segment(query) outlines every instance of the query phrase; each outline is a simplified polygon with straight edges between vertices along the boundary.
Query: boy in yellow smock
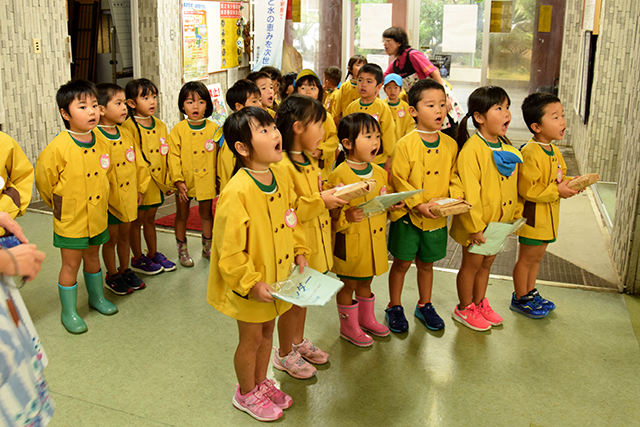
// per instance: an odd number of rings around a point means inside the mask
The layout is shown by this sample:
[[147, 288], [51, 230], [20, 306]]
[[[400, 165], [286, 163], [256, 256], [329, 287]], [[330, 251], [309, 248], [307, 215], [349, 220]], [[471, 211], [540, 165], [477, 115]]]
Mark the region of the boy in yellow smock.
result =
[[324, 78], [323, 90], [324, 92], [322, 101], [324, 106], [327, 111], [329, 111], [331, 107], [332, 94], [340, 88], [341, 84], [341, 71], [339, 67], [331, 66], [324, 70], [323, 76]]
[[511, 310], [531, 318], [543, 318], [556, 307], [554, 303], [540, 296], [535, 284], [539, 270], [539, 266], [548, 245], [556, 241], [558, 231], [560, 199], [574, 196], [578, 192], [566, 186], [571, 178], [566, 176], [567, 168], [562, 155], [552, 141], [562, 139], [566, 128], [563, 108], [560, 99], [549, 93], [534, 93], [525, 98], [522, 105], [523, 117], [529, 129], [534, 135], [521, 149], [523, 164], [518, 171], [518, 191], [524, 202], [523, 217], [527, 219], [526, 224], [518, 231], [520, 246], [518, 260], [513, 271], [514, 289], [510, 306]]
[[408, 325], [401, 302], [401, 296], [405, 276], [414, 259], [416, 264], [419, 299], [413, 314], [431, 330], [441, 330], [446, 326], [431, 303], [433, 280], [433, 263], [445, 257], [447, 245], [447, 218], [434, 215], [430, 209], [435, 203], [431, 199], [449, 197], [450, 182], [454, 172], [458, 148], [453, 139], [439, 131], [446, 116], [446, 95], [443, 87], [433, 79], [424, 79], [415, 83], [409, 91], [409, 113], [417, 122], [417, 128], [397, 143], [391, 162], [391, 178], [394, 189], [399, 192], [423, 189], [421, 193], [405, 200], [406, 207], [402, 211], [401, 217], [391, 222], [388, 241], [388, 248], [394, 259], [389, 275], [389, 288], [390, 300], [385, 315], [390, 330], [397, 333], [408, 332]]
[[[29, 161], [21, 148], [15, 140], [5, 133], [0, 132], [0, 166], [0, 199], [0, 212], [6, 212], [14, 219], [19, 216], [24, 215], [31, 199], [34, 171], [33, 167]], [[0, 235], [4, 235], [4, 229], [0, 228]]]
[[381, 68], [376, 64], [365, 64], [360, 69], [357, 82], [358, 90], [361, 96], [360, 99], [351, 103], [344, 112], [345, 116], [353, 113], [360, 112], [368, 114], [375, 118], [379, 123], [381, 135], [380, 136], [382, 143], [375, 158], [374, 163], [388, 171], [390, 167], [390, 158], [396, 144], [395, 124], [390, 111], [388, 105], [377, 97], [380, 90], [383, 84], [383, 73]]
[[261, 100], [262, 108], [266, 110], [273, 117], [275, 117], [275, 109], [277, 104], [274, 105], [275, 97], [274, 85], [270, 75], [268, 73], [261, 71], [253, 72], [247, 75], [246, 79], [254, 82], [258, 87], [261, 93]]
[[[227, 92], [226, 97], [227, 105], [234, 111], [238, 111], [245, 107], [251, 106], [260, 108], [262, 107], [260, 90], [253, 81], [245, 79], [238, 80]], [[236, 160], [234, 155], [228, 146], [225, 142], [224, 136], [220, 141], [220, 147], [218, 152], [216, 174], [217, 172], [217, 182], [218, 194], [220, 194], [230, 179], [235, 166]]]
[[80, 79], [60, 86], [56, 96], [61, 115], [67, 130], [59, 133], [43, 150], [37, 160], [35, 173], [36, 185], [44, 202], [53, 209], [54, 237], [53, 246], [60, 248], [62, 263], [58, 281], [58, 289], [62, 307], [61, 322], [70, 333], [84, 333], [88, 328], [77, 312], [77, 273], [83, 261], [83, 273], [89, 297], [89, 306], [105, 315], [112, 315], [118, 311], [116, 306], [104, 298], [99, 256], [99, 247], [109, 239], [108, 227], [108, 206], [109, 184], [107, 173], [111, 165], [110, 148], [96, 140], [93, 130], [98, 122], [98, 110], [96, 87], [91, 83]]
[[416, 123], [410, 113], [409, 115], [409, 107], [408, 103], [398, 97], [402, 90], [402, 79], [398, 74], [392, 73], [386, 76], [384, 80], [384, 90], [387, 95], [386, 101], [395, 124], [395, 132], [396, 140], [398, 141], [403, 137], [416, 128]]
[[[145, 283], [129, 268], [130, 256], [130, 224], [137, 219], [139, 205], [151, 179], [132, 134], [120, 126], [127, 118], [127, 110], [125, 92], [120, 86], [110, 83], [104, 83], [97, 86], [100, 121], [96, 134], [97, 140], [111, 148], [111, 161], [115, 167], [110, 168], [108, 176], [110, 184], [108, 214], [109, 241], [103, 245], [102, 253], [107, 273], [105, 279], [107, 287], [117, 295], [125, 295], [145, 287]], [[120, 267], [116, 268], [116, 245]]]

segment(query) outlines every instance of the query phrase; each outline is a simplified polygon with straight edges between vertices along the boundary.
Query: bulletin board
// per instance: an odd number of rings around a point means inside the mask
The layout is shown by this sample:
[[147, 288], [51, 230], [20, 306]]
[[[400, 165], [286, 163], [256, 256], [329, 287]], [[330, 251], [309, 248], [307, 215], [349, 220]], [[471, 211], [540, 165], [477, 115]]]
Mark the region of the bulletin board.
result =
[[241, 18], [244, 17], [244, 22], [247, 22], [249, 6], [247, 2], [229, 0], [227, 1], [181, 1], [182, 11], [183, 68], [183, 81], [206, 80], [209, 74], [249, 64], [248, 58], [244, 53], [244, 44], [241, 37]]

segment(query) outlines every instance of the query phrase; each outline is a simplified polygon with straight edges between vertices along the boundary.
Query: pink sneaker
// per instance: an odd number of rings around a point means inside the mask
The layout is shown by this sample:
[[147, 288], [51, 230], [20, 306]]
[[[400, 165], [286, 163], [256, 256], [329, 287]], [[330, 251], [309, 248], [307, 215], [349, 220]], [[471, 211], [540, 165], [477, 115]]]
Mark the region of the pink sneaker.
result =
[[274, 421], [282, 417], [283, 413], [282, 409], [271, 401], [258, 386], [245, 395], [241, 395], [240, 386], [238, 385], [232, 401], [233, 404], [237, 409], [247, 413], [259, 421]]
[[456, 306], [452, 315], [453, 320], [457, 321], [470, 328], [477, 331], [485, 331], [490, 329], [491, 325], [482, 315], [478, 310], [474, 303], [470, 303], [465, 309], [461, 310]]
[[274, 381], [270, 379], [266, 379], [258, 384], [258, 388], [266, 397], [283, 410], [289, 408], [292, 404], [292, 398], [287, 394], [276, 387]]
[[490, 306], [486, 297], [481, 302], [477, 307], [477, 309], [486, 320], [493, 326], [497, 326], [501, 324], [504, 319], [494, 311]]
[[329, 354], [313, 345], [309, 340], [305, 338], [300, 344], [293, 344], [293, 350], [298, 352], [305, 359], [309, 362], [315, 364], [324, 364], [328, 362], [329, 358]]
[[283, 357], [279, 357], [279, 349], [274, 348], [275, 352], [273, 358], [273, 364], [275, 368], [286, 372], [293, 377], [299, 379], [307, 379], [313, 377], [316, 373], [317, 369], [304, 360], [297, 351], [293, 350], [290, 353]]

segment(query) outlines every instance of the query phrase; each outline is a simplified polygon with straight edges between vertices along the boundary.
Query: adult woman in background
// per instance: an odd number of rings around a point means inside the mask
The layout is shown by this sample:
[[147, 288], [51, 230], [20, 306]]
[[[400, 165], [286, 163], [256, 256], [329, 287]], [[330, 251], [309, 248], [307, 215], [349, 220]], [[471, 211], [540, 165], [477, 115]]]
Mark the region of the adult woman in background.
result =
[[429, 59], [420, 51], [411, 48], [408, 41], [408, 36], [405, 30], [400, 27], [390, 27], [383, 32], [383, 43], [385, 52], [392, 60], [384, 75], [395, 73], [399, 75], [403, 78], [403, 88], [406, 93], [416, 81], [424, 79], [428, 77], [432, 78], [443, 86], [447, 95], [447, 120], [443, 123], [442, 132], [454, 138], [457, 130], [457, 124], [462, 116], [464, 116], [464, 112], [452, 94], [450, 85], [444, 81], [437, 67], [433, 65]]

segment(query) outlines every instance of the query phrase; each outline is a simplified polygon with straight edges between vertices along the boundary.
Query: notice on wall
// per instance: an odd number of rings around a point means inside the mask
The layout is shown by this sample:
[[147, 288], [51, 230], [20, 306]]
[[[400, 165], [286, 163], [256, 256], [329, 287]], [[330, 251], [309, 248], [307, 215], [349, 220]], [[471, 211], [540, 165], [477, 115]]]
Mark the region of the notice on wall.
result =
[[538, 33], [549, 33], [551, 30], [552, 13], [553, 5], [541, 5], [540, 8], [538, 26]]
[[213, 113], [208, 119], [216, 123], [221, 129], [228, 114], [221, 85], [220, 83], [215, 83], [206, 86], [210, 94], [212, 100], [213, 106]]
[[478, 20], [478, 5], [444, 5], [443, 22], [443, 34], [442, 51], [447, 53], [458, 52], [462, 52], [471, 53], [476, 51], [477, 24]]
[[491, 1], [491, 10], [490, 33], [509, 33], [511, 32], [513, 13], [513, 1]]
[[381, 4], [369, 4], [365, 3], [361, 4], [360, 39], [360, 49], [383, 49], [382, 40], [382, 32], [386, 29], [392, 26], [391, 22], [392, 14], [392, 8], [393, 4], [389, 3]]
[[279, 69], [281, 68], [284, 36], [284, 31], [287, 9], [287, 0], [263, 0], [255, 3], [254, 10], [254, 29], [255, 33], [254, 40], [254, 54], [255, 62], [253, 66], [253, 71], [257, 71], [266, 66], [273, 66]]
[[183, 78], [185, 82], [189, 81], [206, 79], [208, 75], [209, 51], [207, 20], [206, 10], [204, 5], [196, 3], [184, 3], [182, 13], [183, 51]]
[[238, 23], [242, 17], [241, 10], [241, 3], [233, 2], [219, 2], [220, 30], [220, 68], [225, 69], [237, 67], [242, 64], [242, 46], [238, 46], [238, 39], [241, 33]]

